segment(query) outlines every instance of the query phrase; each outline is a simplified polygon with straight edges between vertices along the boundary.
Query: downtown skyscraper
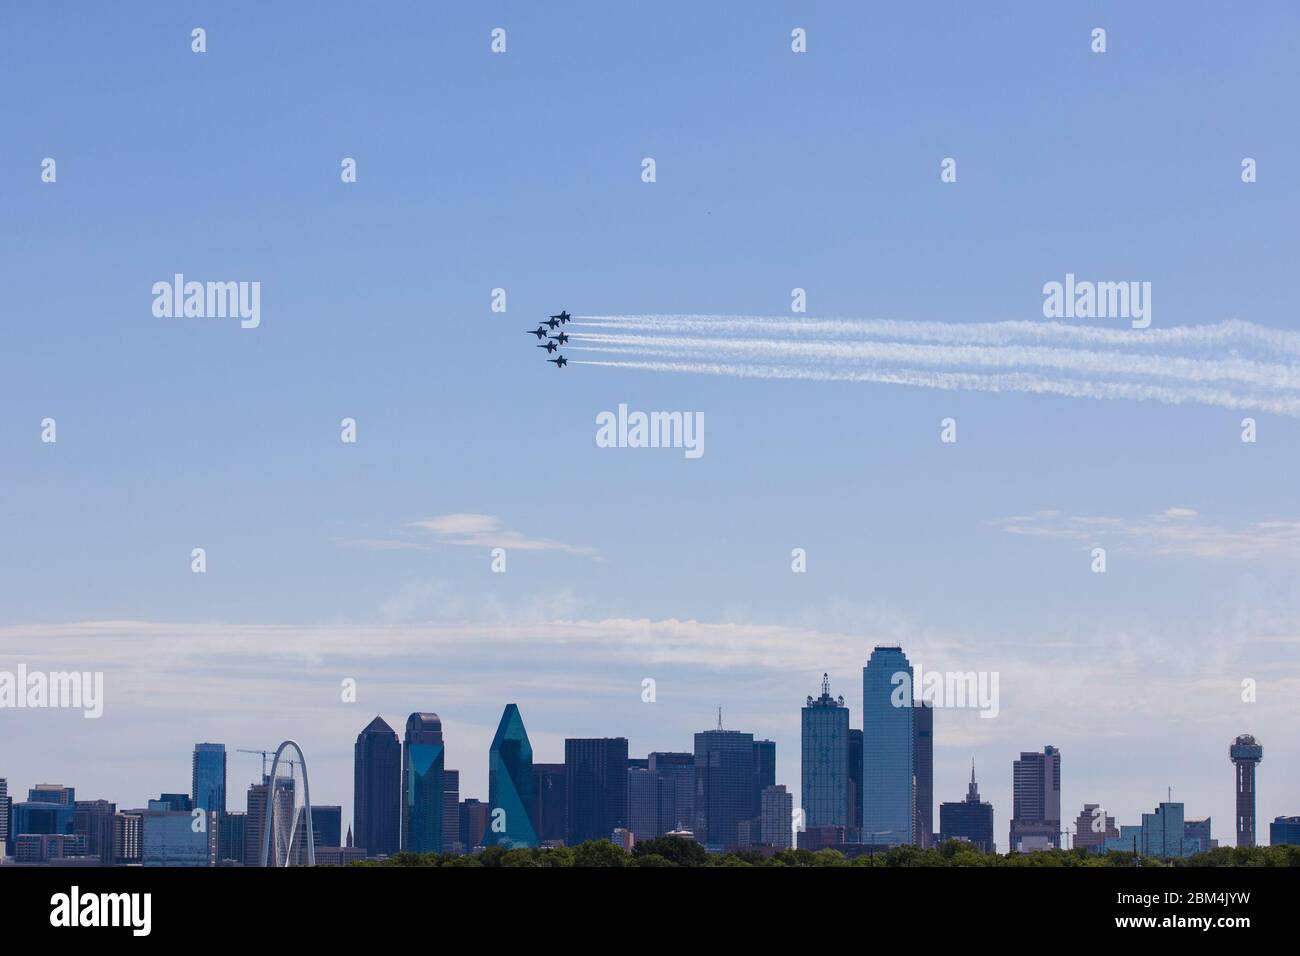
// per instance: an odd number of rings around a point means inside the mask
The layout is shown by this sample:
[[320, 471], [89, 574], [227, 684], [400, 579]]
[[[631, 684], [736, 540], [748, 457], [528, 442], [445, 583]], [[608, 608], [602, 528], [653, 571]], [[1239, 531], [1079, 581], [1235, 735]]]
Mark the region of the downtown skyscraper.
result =
[[849, 803], [851, 797], [849, 746], [849, 711], [842, 697], [831, 698], [828, 676], [824, 674], [819, 698], [808, 697], [806, 705], [802, 710], [801, 739], [801, 802], [806, 827], [850, 826]]
[[192, 785], [191, 794], [192, 806], [209, 812], [224, 813], [226, 809], [227, 756], [224, 743], [196, 743], [192, 757]]
[[439, 853], [442, 849], [444, 744], [440, 719], [437, 714], [416, 712], [408, 717], [403, 745], [402, 766], [402, 850], [415, 853]]
[[381, 717], [377, 716], [358, 735], [354, 749], [354, 843], [358, 847], [364, 848], [369, 856], [392, 855], [399, 851], [402, 813], [402, 748], [395, 732]]
[[1060, 846], [1061, 816], [1061, 754], [1054, 746], [1046, 746], [1042, 753], [1023, 752], [1013, 766], [1013, 814], [1010, 826], [1010, 851], [1022, 851]]
[[482, 839], [485, 846], [501, 846], [509, 849], [538, 847], [540, 843], [532, 817], [534, 802], [534, 786], [532, 750], [517, 704], [506, 705], [489, 752], [489, 799], [487, 827]]
[[694, 833], [697, 841], [711, 848], [723, 849], [738, 846], [740, 842], [740, 825], [757, 819], [760, 808], [755, 807], [756, 751], [752, 734], [722, 729], [720, 725], [718, 729], [696, 733], [694, 737], [696, 792]]
[[863, 670], [863, 813], [860, 838], [863, 843], [893, 846], [915, 842], [916, 805], [915, 796], [915, 733], [912, 691], [912, 667], [902, 649], [896, 646], [876, 646]]
[[566, 810], [565, 843], [571, 846], [589, 840], [611, 839], [614, 829], [628, 827], [628, 743], [626, 738], [571, 738], [565, 740]]

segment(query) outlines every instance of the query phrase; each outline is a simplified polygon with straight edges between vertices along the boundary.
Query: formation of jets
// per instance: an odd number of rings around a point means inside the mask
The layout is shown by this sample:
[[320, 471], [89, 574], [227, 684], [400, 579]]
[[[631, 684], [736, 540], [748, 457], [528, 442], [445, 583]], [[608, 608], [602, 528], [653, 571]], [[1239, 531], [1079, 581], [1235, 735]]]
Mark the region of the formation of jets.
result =
[[[528, 334], [534, 335], [539, 341], [538, 347], [546, 350], [549, 355], [555, 352], [560, 345], [568, 344], [569, 336], [563, 332], [553, 335], [549, 333], [570, 321], [571, 317], [567, 311], [561, 311], [561, 313], [549, 316], [548, 320], [539, 324], [536, 329], [526, 330]], [[567, 363], [567, 359], [561, 354], [554, 358], [546, 360], [562, 369]]]

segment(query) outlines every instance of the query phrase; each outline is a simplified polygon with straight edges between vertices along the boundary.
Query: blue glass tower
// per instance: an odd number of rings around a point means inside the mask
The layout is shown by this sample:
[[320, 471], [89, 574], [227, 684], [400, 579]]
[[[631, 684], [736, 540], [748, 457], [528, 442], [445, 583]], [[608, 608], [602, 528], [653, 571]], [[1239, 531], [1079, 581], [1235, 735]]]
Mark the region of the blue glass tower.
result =
[[915, 821], [913, 675], [912, 666], [899, 646], [878, 646], [873, 651], [863, 672], [863, 745], [862, 842], [890, 846], [913, 843]]
[[806, 706], [802, 710], [802, 746], [801, 750], [802, 802], [806, 825], [810, 827], [850, 826], [849, 814], [849, 712], [842, 698], [831, 698], [828, 677], [824, 674], [819, 698], [808, 697]]
[[192, 806], [210, 812], [226, 813], [226, 784], [227, 758], [224, 744], [208, 743], [197, 743], [194, 748], [192, 759], [192, 789], [191, 796]]
[[483, 837], [483, 846], [502, 846], [507, 848], [536, 847], [540, 844], [532, 818], [534, 780], [533, 775], [532, 749], [517, 704], [506, 705], [489, 752], [489, 801], [487, 827]]
[[415, 853], [440, 853], [442, 849], [444, 743], [440, 719], [434, 713], [413, 713], [408, 718], [403, 748], [403, 765], [402, 850]]

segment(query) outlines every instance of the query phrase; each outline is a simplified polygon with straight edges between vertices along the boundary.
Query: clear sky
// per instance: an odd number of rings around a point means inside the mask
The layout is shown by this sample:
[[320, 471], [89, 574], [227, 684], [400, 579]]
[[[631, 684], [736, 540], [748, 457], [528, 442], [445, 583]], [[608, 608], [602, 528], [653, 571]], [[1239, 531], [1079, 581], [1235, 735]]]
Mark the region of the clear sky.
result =
[[[486, 750], [504, 704], [518, 702], [538, 760], [561, 761], [564, 736], [628, 736], [632, 753], [691, 749], [691, 733], [723, 723], [778, 741], [779, 779], [798, 795], [799, 707], [826, 670], [860, 726], [861, 669], [875, 643], [896, 642], [925, 669], [999, 672], [1000, 715], [936, 714], [935, 801], [962, 799], [971, 758], [1005, 844], [1014, 756], [1050, 743], [1062, 749], [1065, 817], [1094, 801], [1129, 824], [1172, 791], [1230, 843], [1233, 736], [1250, 731], [1264, 743], [1258, 816], [1300, 813], [1300, 615], [1297, 417], [1214, 405], [685, 373], [578, 364], [556, 371], [523, 333], [548, 313], [791, 317], [791, 289], [807, 289], [807, 316], [923, 323], [1043, 322], [1043, 283], [1079, 278], [1152, 283], [1152, 331], [1237, 321], [1295, 334], [1300, 90], [1295, 5], [959, 3], [417, 3], [375, 4], [8, 4], [0, 19], [0, 268], [6, 315], [0, 361], [0, 668], [104, 670], [105, 715], [0, 710], [0, 772], [15, 793], [51, 781], [128, 806], [187, 787], [194, 741], [264, 749], [293, 736], [308, 754], [316, 802], [351, 804], [352, 741], [377, 712], [399, 731], [411, 710], [439, 712], [464, 795], [486, 798]], [[153, 316], [151, 286], [179, 272], [194, 280], [261, 282], [261, 323]], [[706, 452], [596, 447], [595, 417], [618, 407], [704, 413]], [[240, 810], [258, 758], [231, 754], [231, 805]], [[1107, 317], [1063, 322], [1121, 332], [1130, 323]], [[489, 550], [507, 546], [507, 573], [491, 573]], [[1257, 418], [1258, 442], [1239, 440], [1244, 414]], [[1091, 572], [1092, 548], [1108, 549], [1107, 573]], [[794, 547], [807, 549], [808, 573], [790, 572]], [[207, 29], [207, 53], [191, 53], [192, 28]], [[357, 443], [340, 442], [342, 418], [357, 420]], [[1090, 51], [1092, 28], [1107, 29], [1107, 52]], [[957, 159], [957, 182], [939, 181], [944, 157]], [[1258, 182], [1241, 182], [1242, 158], [1257, 160]], [[340, 182], [343, 158], [357, 160], [357, 183]], [[506, 29], [507, 52], [490, 52], [492, 28]], [[807, 53], [791, 52], [793, 28], [807, 29]], [[358, 681], [357, 703], [339, 700], [344, 678]], [[957, 420], [958, 442], [939, 442], [946, 417]], [[41, 442], [42, 419], [57, 420], [57, 443]], [[206, 549], [207, 573], [191, 573], [193, 548]], [[506, 313], [490, 310], [492, 289], [506, 289]], [[1258, 681], [1257, 701], [1241, 701], [1242, 680]]]

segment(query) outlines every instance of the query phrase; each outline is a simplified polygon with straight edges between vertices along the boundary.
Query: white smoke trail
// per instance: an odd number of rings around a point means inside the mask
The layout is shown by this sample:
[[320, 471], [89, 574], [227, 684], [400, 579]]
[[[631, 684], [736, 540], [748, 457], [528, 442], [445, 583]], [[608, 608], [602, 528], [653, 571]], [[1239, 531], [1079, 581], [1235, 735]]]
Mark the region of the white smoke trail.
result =
[[[1053, 322], [953, 323], [847, 319], [804, 319], [690, 315], [577, 316], [570, 332], [574, 351], [630, 356], [619, 360], [574, 360], [576, 364], [759, 378], [888, 383], [947, 389], [1026, 392], [1106, 399], [1151, 400], [1172, 404], [1193, 403], [1300, 417], [1300, 334], [1234, 320], [1213, 325], [1140, 330], [1110, 329]], [[633, 360], [636, 355], [657, 361]]]
[[850, 372], [779, 366], [698, 363], [590, 360], [574, 360], [572, 364], [765, 379], [789, 379], [825, 382], [859, 382], [906, 385], [951, 390], [1052, 394], [1075, 398], [1153, 400], [1169, 404], [1197, 403], [1239, 410], [1258, 410], [1300, 418], [1300, 397], [1265, 397], [1237, 394], [1225, 389], [1162, 386], [1139, 383], [1104, 383], [1048, 378], [1027, 373], [988, 374], [941, 372], [908, 369]]

